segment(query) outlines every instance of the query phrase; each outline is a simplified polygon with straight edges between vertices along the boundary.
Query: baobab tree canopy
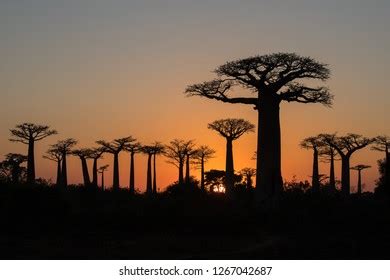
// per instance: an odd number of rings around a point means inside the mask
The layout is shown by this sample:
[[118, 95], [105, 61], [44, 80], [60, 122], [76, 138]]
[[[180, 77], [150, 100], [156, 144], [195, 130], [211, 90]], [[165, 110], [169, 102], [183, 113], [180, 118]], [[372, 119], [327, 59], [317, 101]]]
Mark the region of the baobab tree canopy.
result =
[[234, 140], [238, 139], [240, 137], [245, 133], [253, 132], [255, 127], [254, 125], [247, 121], [243, 119], [220, 119], [222, 120], [217, 120], [209, 124], [208, 123], [208, 128], [216, 131], [222, 136], [229, 139]]

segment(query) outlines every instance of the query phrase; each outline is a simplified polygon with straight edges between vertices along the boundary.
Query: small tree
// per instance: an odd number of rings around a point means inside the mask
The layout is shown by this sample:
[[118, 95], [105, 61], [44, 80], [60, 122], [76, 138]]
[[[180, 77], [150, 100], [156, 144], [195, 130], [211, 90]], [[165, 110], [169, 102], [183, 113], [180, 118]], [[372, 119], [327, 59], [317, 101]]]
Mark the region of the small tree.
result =
[[229, 194], [232, 190], [234, 186], [234, 174], [233, 151], [233, 141], [236, 140], [244, 134], [250, 132], [254, 132], [254, 125], [247, 121], [243, 119], [220, 119], [208, 124], [208, 128], [212, 130], [217, 131], [220, 135], [226, 139], [226, 192]]
[[113, 189], [118, 191], [119, 187], [119, 153], [124, 150], [132, 143], [136, 141], [137, 140], [130, 136], [127, 137], [115, 139], [111, 142], [107, 142], [103, 140], [97, 141], [96, 143], [100, 145], [104, 148], [105, 152], [113, 154], [114, 159], [113, 180]]
[[10, 129], [11, 135], [10, 141], [15, 142], [19, 142], [28, 145], [27, 174], [27, 183], [34, 183], [35, 179], [35, 165], [34, 146], [36, 141], [39, 141], [51, 135], [57, 134], [57, 130], [51, 130], [49, 126], [45, 125], [39, 125], [31, 123], [21, 123], [23, 124], [16, 125], [15, 129]]
[[357, 193], [360, 195], [362, 192], [362, 184], [361, 175], [361, 171], [365, 169], [371, 168], [371, 166], [367, 165], [360, 164], [355, 166], [350, 168], [350, 169], [358, 171], [358, 178], [357, 189]]
[[141, 152], [142, 148], [142, 145], [138, 142], [137, 142], [129, 144], [126, 148], [126, 152], [127, 150], [130, 154], [130, 170], [129, 175], [130, 173], [129, 184], [129, 190], [131, 194], [134, 194], [135, 192], [135, 166], [134, 157], [136, 153]]
[[105, 190], [104, 181], [104, 172], [108, 169], [109, 165], [106, 165], [99, 167], [98, 172], [99, 173], [101, 174], [101, 187], [103, 191]]
[[373, 150], [386, 153], [385, 154], [384, 163], [384, 171], [383, 182], [386, 193], [390, 193], [390, 143], [390, 139], [388, 136], [382, 135], [384, 136], [377, 136], [374, 140], [374, 144], [372, 148], [372, 150]]
[[67, 187], [68, 183], [67, 176], [67, 162], [66, 157], [71, 153], [72, 149], [77, 143], [76, 139], [71, 138], [67, 138], [67, 139], [59, 141], [55, 144], [51, 145], [51, 149], [56, 150], [60, 153], [61, 153], [62, 161], [61, 168], [62, 166], [61, 175], [61, 181], [60, 186], [65, 187]]
[[60, 150], [54, 148], [50, 148], [43, 157], [44, 158], [53, 161], [57, 163], [57, 173], [56, 182], [56, 186], [60, 186], [61, 182], [61, 163], [63, 154], [62, 153]]
[[319, 190], [320, 185], [319, 174], [319, 165], [318, 161], [319, 157], [319, 150], [322, 146], [322, 142], [319, 137], [308, 137], [303, 140], [300, 144], [301, 147], [305, 149], [309, 149], [313, 150], [313, 158], [312, 179], [312, 186], [313, 192], [318, 192]]
[[213, 158], [215, 154], [215, 150], [214, 150], [204, 144], [197, 149], [195, 155], [194, 153], [195, 163], [200, 165], [201, 173], [201, 179], [200, 183], [201, 189], [203, 192], [205, 189], [205, 180], [204, 176], [205, 172], [204, 168], [205, 164], [209, 159]]
[[156, 162], [156, 156], [164, 153], [164, 145], [163, 145], [159, 142], [154, 142], [152, 146], [153, 146], [154, 150], [153, 151], [153, 193], [156, 194], [157, 192], [157, 179]]
[[71, 153], [74, 155], [79, 157], [81, 161], [83, 178], [84, 186], [86, 187], [90, 187], [91, 185], [87, 162], [87, 159], [92, 158], [91, 156], [93, 152], [91, 149], [84, 148], [82, 149], [77, 149], [72, 151]]
[[322, 160], [322, 162], [329, 162], [330, 166], [328, 167], [330, 168], [329, 175], [329, 182], [328, 184], [331, 190], [334, 191], [336, 190], [335, 166], [335, 161], [338, 160], [337, 156], [338, 154], [336, 150], [331, 146], [330, 146], [325, 142], [321, 141], [322, 143], [321, 149], [319, 153], [320, 156]]
[[1, 167], [1, 172], [3, 176], [4, 177], [5, 177], [7, 181], [11, 181], [11, 183], [16, 184], [20, 183], [23, 177], [25, 170], [26, 169], [20, 165], [22, 164], [28, 160], [28, 157], [24, 155], [16, 153], [9, 153], [4, 157], [6, 157], [4, 161], [2, 162]]
[[253, 188], [253, 184], [252, 177], [256, 175], [256, 169], [246, 167], [248, 168], [243, 168], [240, 172], [240, 174], [244, 177], [246, 182], [246, 186], [247, 190], [249, 190]]
[[104, 154], [105, 150], [103, 147], [98, 147], [100, 148], [93, 148], [91, 149], [90, 158], [94, 159], [93, 160], [92, 177], [92, 186], [96, 188], [98, 187], [98, 165], [98, 160], [103, 157], [101, 156]]

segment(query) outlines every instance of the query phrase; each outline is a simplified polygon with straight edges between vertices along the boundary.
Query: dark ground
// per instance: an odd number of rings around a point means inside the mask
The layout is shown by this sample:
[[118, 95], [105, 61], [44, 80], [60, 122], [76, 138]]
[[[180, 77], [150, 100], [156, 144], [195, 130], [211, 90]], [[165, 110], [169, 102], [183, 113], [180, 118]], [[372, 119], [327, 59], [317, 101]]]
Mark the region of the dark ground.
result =
[[279, 210], [265, 211], [253, 207], [252, 194], [242, 194], [233, 201], [226, 200], [224, 196], [204, 196], [199, 193], [175, 195], [162, 194], [155, 198], [148, 198], [140, 195], [132, 197], [125, 191], [117, 193], [75, 189], [61, 190], [44, 187], [30, 187], [0, 186], [0, 213], [1, 217], [0, 240], [0, 259], [7, 259], [390, 259], [390, 209], [388, 201], [367, 193], [360, 197], [352, 196], [346, 200], [336, 195], [315, 196], [301, 193], [286, 193], [281, 201]]

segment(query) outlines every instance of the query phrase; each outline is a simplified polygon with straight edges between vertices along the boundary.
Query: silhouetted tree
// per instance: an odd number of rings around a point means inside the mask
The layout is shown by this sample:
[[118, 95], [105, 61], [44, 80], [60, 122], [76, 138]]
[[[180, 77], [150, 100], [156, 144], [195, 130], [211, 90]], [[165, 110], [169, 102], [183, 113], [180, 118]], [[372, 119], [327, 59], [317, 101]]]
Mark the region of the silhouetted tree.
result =
[[253, 188], [253, 186], [252, 177], [256, 175], [256, 169], [252, 168], [243, 168], [240, 172], [240, 173], [245, 179], [246, 183], [246, 187], [248, 190]]
[[326, 142], [322, 141], [322, 144], [321, 149], [319, 154], [322, 159], [323, 162], [328, 162], [330, 163], [329, 180], [329, 188], [334, 191], [336, 188], [335, 170], [335, 166], [334, 164], [337, 159], [337, 155], [338, 155], [337, 151], [331, 146], [329, 146]]
[[57, 134], [57, 130], [50, 130], [50, 127], [46, 125], [39, 125], [31, 123], [21, 123], [23, 124], [16, 125], [15, 129], [10, 129], [11, 135], [10, 141], [15, 142], [19, 142], [28, 145], [28, 149], [27, 172], [27, 182], [32, 184], [35, 180], [35, 167], [34, 146], [36, 141], [39, 141], [51, 135]]
[[[326, 64], [321, 63], [309, 57], [303, 57], [293, 53], [276, 53], [268, 55], [256, 56], [229, 62], [218, 67], [215, 71], [219, 78], [211, 81], [188, 86], [186, 92], [189, 96], [194, 95], [229, 103], [236, 103], [252, 105], [258, 112], [257, 170], [256, 183], [260, 199], [277, 198], [283, 187], [281, 172], [281, 144], [279, 110], [281, 101], [305, 103], [320, 103], [330, 107], [332, 96], [326, 87], [314, 87], [306, 85], [299, 81], [306, 79], [326, 81], [330, 77], [330, 72]], [[227, 92], [235, 86], [240, 86], [251, 90], [252, 96], [231, 97]]]
[[98, 165], [98, 160], [101, 158], [105, 151], [105, 149], [104, 147], [101, 147], [97, 148], [93, 148], [91, 149], [90, 158], [94, 159], [93, 160], [92, 177], [92, 186], [96, 188], [98, 187]]
[[101, 174], [101, 187], [103, 191], [105, 190], [104, 181], [104, 172], [108, 169], [109, 165], [106, 165], [99, 167], [98, 172], [99, 173]]
[[205, 181], [204, 174], [205, 172], [204, 167], [206, 162], [210, 159], [214, 157], [215, 152], [216, 151], [205, 145], [202, 145], [197, 149], [195, 155], [194, 153], [195, 163], [200, 165], [201, 172], [201, 176], [200, 185], [202, 191], [206, 190], [205, 189]]
[[186, 165], [185, 171], [186, 169], [185, 176], [185, 184], [188, 188], [190, 185], [190, 177], [191, 179], [190, 172], [190, 163], [192, 158], [193, 158], [197, 151], [195, 147], [195, 142], [194, 144], [192, 139], [190, 144], [189, 142], [185, 150], [186, 158], [186, 162], [185, 167]]
[[61, 168], [62, 166], [61, 175], [61, 182], [60, 186], [65, 187], [67, 187], [68, 183], [67, 178], [67, 163], [66, 159], [67, 155], [71, 153], [72, 148], [77, 144], [76, 140], [72, 138], [67, 138], [67, 139], [59, 141], [55, 144], [51, 145], [51, 149], [57, 150], [61, 153], [62, 159]]
[[383, 182], [384, 188], [386, 193], [390, 194], [390, 142], [390, 138], [387, 136], [383, 135], [381, 136], [377, 136], [374, 141], [374, 146], [373, 144], [372, 150], [383, 152], [385, 153], [384, 164], [384, 171]]
[[154, 150], [153, 151], [153, 193], [156, 194], [157, 192], [157, 179], [156, 162], [156, 156], [164, 153], [164, 145], [163, 145], [159, 142], [155, 142], [153, 145]]
[[5, 160], [2, 162], [1, 166], [1, 170], [2, 176], [8, 181], [9, 181], [14, 184], [17, 184], [21, 182], [25, 168], [20, 165], [22, 164], [28, 160], [28, 157], [24, 155], [16, 153], [9, 153], [5, 156]]
[[355, 166], [350, 168], [350, 169], [358, 171], [358, 178], [357, 189], [357, 193], [360, 195], [362, 192], [362, 184], [361, 175], [361, 171], [365, 169], [371, 168], [371, 166], [367, 165], [360, 164]]
[[133, 194], [135, 193], [135, 165], [134, 158], [135, 154], [141, 151], [142, 146], [140, 143], [136, 142], [137, 143], [132, 143], [127, 146], [126, 149], [130, 154], [130, 169], [129, 190], [132, 195]]
[[353, 153], [358, 150], [362, 149], [373, 142], [373, 139], [366, 138], [360, 135], [350, 133], [345, 136], [337, 137], [336, 134], [320, 134], [321, 139], [336, 150], [341, 158], [342, 162], [342, 179], [341, 177], [342, 185], [342, 192], [345, 196], [350, 194], [350, 159]]
[[148, 158], [147, 163], [147, 178], [146, 189], [146, 193], [150, 195], [153, 191], [152, 186], [152, 157], [154, 153], [154, 147], [152, 146], [143, 146], [141, 150], [143, 153], [147, 154]]
[[61, 182], [61, 163], [63, 154], [62, 153], [59, 149], [58, 149], [53, 148], [49, 149], [43, 157], [44, 158], [49, 160], [54, 161], [57, 163], [57, 173], [56, 182], [56, 186], [60, 186]]
[[111, 143], [103, 140], [100, 140], [96, 142], [96, 143], [100, 145], [104, 148], [105, 152], [113, 154], [114, 159], [113, 180], [113, 190], [118, 190], [119, 188], [119, 153], [132, 143], [136, 141], [133, 137], [129, 136], [124, 138], [114, 139]]
[[81, 161], [83, 178], [84, 186], [86, 187], [90, 187], [91, 185], [87, 162], [87, 159], [91, 158], [91, 156], [93, 152], [91, 149], [84, 148], [82, 149], [77, 149], [72, 151], [71, 153], [74, 155], [79, 157]]
[[226, 172], [222, 170], [216, 170], [212, 169], [206, 172], [205, 173], [205, 185], [209, 187], [209, 190], [212, 194], [215, 190], [215, 187], [219, 188], [221, 186], [225, 184], [225, 178]]
[[183, 187], [184, 179], [184, 174], [183, 170], [188, 151], [189, 150], [193, 149], [194, 145], [193, 141], [191, 140], [187, 141], [176, 139], [175, 139], [170, 142], [170, 144], [165, 146], [165, 150], [164, 155], [169, 159], [167, 162], [174, 165], [178, 168], [179, 172], [178, 179], [178, 184]]
[[229, 194], [232, 190], [234, 186], [234, 174], [233, 151], [233, 141], [237, 139], [246, 133], [253, 132], [254, 130], [254, 125], [247, 121], [243, 119], [220, 119], [208, 124], [208, 128], [217, 131], [220, 135], [226, 139], [226, 193]]
[[318, 192], [319, 190], [320, 185], [319, 176], [319, 165], [318, 161], [319, 157], [319, 150], [322, 146], [322, 142], [319, 137], [309, 137], [304, 139], [303, 139], [301, 143], [300, 144], [301, 147], [305, 149], [309, 149], [313, 150], [313, 158], [312, 179], [312, 186], [313, 192]]

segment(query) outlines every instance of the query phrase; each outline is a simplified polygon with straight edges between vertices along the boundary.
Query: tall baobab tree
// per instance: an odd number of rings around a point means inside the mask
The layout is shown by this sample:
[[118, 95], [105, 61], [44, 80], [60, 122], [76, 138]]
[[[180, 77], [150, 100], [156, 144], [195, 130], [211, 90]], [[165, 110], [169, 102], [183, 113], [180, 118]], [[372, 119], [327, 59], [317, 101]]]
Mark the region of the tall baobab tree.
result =
[[130, 154], [130, 170], [129, 189], [130, 193], [133, 194], [135, 193], [135, 165], [134, 158], [135, 154], [141, 151], [142, 146], [140, 143], [136, 142], [137, 143], [132, 143], [128, 145], [127, 144], [126, 151], [128, 151]]
[[10, 177], [12, 184], [16, 184], [20, 183], [21, 179], [22, 176], [25, 171], [24, 167], [20, 166], [29, 159], [28, 158], [28, 157], [24, 155], [15, 153], [8, 153], [5, 157], [5, 161], [3, 161], [3, 167], [9, 168], [10, 172]]
[[337, 151], [342, 161], [342, 179], [341, 177], [342, 185], [342, 193], [345, 195], [350, 195], [350, 159], [353, 153], [359, 150], [364, 148], [373, 142], [373, 139], [370, 139], [357, 134], [350, 133], [345, 136], [337, 137], [336, 134], [320, 134], [322, 141], [326, 143]]
[[101, 187], [103, 191], [105, 190], [104, 181], [104, 172], [108, 169], [109, 165], [105, 165], [98, 168], [98, 173], [102, 174], [101, 175]]
[[164, 145], [163, 145], [159, 142], [154, 142], [153, 145], [154, 150], [153, 151], [153, 193], [156, 194], [157, 192], [157, 179], [156, 162], [156, 156], [164, 153]]
[[81, 149], [77, 149], [72, 151], [71, 153], [74, 155], [79, 157], [81, 161], [82, 168], [82, 172], [84, 185], [86, 187], [90, 187], [91, 185], [91, 183], [88, 168], [87, 159], [90, 159], [93, 152], [91, 149], [83, 148]]
[[323, 141], [322, 142], [322, 146], [319, 155], [322, 159], [322, 162], [329, 162], [330, 166], [328, 167], [330, 168], [329, 173], [329, 186], [331, 190], [335, 191], [336, 189], [335, 168], [335, 161], [339, 159], [337, 157], [338, 153], [334, 148]]
[[55, 145], [51, 145], [51, 149], [58, 150], [61, 154], [62, 158], [61, 169], [61, 181], [60, 186], [65, 187], [67, 187], [68, 183], [67, 178], [67, 162], [66, 157], [71, 153], [72, 149], [77, 143], [76, 139], [70, 138], [66, 138], [68, 139], [58, 141]]
[[362, 184], [361, 175], [361, 171], [365, 169], [371, 168], [371, 166], [367, 165], [360, 164], [350, 168], [351, 170], [355, 170], [358, 171], [358, 176], [357, 189], [357, 193], [360, 195], [362, 192]]
[[384, 170], [384, 185], [386, 192], [390, 193], [390, 142], [390, 138], [387, 136], [383, 135], [381, 136], [377, 136], [374, 141], [374, 146], [373, 144], [372, 150], [373, 150], [386, 153], [385, 154], [385, 158], [384, 165], [385, 165]]
[[254, 132], [254, 128], [255, 126], [251, 123], [243, 119], [220, 119], [208, 124], [208, 128], [217, 132], [226, 139], [226, 193], [229, 194], [233, 190], [234, 184], [234, 174], [233, 151], [233, 141], [236, 140], [244, 134], [250, 132]]
[[246, 183], [246, 187], [248, 190], [252, 188], [253, 186], [252, 177], [256, 175], [256, 170], [254, 168], [250, 168], [246, 167], [248, 168], [244, 168], [240, 171], [241, 177], [242, 175], [245, 179]]
[[154, 153], [154, 147], [152, 146], [143, 146], [142, 148], [142, 152], [148, 156], [147, 165], [147, 174], [146, 193], [148, 194], [152, 194], [153, 191], [152, 186], [152, 157]]
[[98, 144], [102, 146], [105, 150], [105, 152], [113, 154], [114, 159], [113, 180], [113, 189], [118, 191], [119, 187], [119, 153], [124, 150], [125, 150], [127, 146], [136, 141], [133, 137], [129, 136], [127, 137], [115, 139], [111, 142], [107, 142], [103, 140], [100, 140], [96, 142]]
[[[258, 113], [257, 165], [256, 184], [260, 200], [271, 198], [277, 199], [283, 187], [281, 171], [281, 141], [279, 109], [281, 101], [304, 103], [319, 103], [330, 107], [332, 100], [332, 96], [326, 87], [315, 87], [304, 84], [302, 80], [317, 80], [326, 81], [330, 76], [330, 71], [327, 65], [319, 62], [309, 57], [303, 57], [293, 53], [275, 53], [267, 55], [256, 56], [228, 62], [218, 67], [214, 72], [219, 76], [214, 80], [188, 86], [185, 91], [190, 96], [199, 96], [224, 102], [235, 104], [239, 103], [253, 106]], [[237, 97], [229, 95], [229, 91], [237, 85], [250, 90], [250, 95], [244, 95]]]
[[175, 140], [170, 141], [170, 144], [165, 146], [165, 150], [164, 154], [168, 159], [168, 163], [172, 164], [177, 167], [179, 171], [178, 180], [179, 185], [183, 185], [184, 183], [184, 175], [183, 168], [184, 170], [184, 165], [188, 151], [188, 150], [193, 149], [194, 145], [194, 144], [192, 140], [186, 141], [177, 139], [173, 139]]
[[14, 129], [10, 129], [11, 135], [10, 141], [15, 142], [19, 142], [28, 145], [27, 176], [27, 183], [33, 183], [35, 180], [35, 161], [34, 150], [35, 142], [43, 139], [47, 137], [58, 133], [56, 130], [51, 130], [49, 126], [45, 125], [39, 125], [31, 123], [24, 123], [17, 125]]
[[63, 154], [62, 153], [59, 149], [52, 148], [48, 150], [44, 156], [43, 154], [43, 158], [53, 161], [57, 163], [57, 173], [56, 182], [56, 186], [60, 186], [61, 182], [61, 163]]
[[104, 154], [105, 150], [103, 147], [98, 147], [100, 148], [92, 148], [89, 156], [93, 159], [92, 178], [92, 186], [96, 188], [98, 187], [98, 181], [97, 183], [98, 177], [98, 160], [103, 157], [101, 156]]
[[192, 139], [190, 144], [189, 142], [185, 149], [185, 154], [186, 158], [185, 163], [185, 184], [188, 188], [190, 185], [190, 164], [191, 160], [197, 152], [196, 148], [195, 147], [195, 142], [194, 144]]
[[195, 158], [195, 163], [200, 165], [201, 172], [201, 176], [200, 185], [202, 191], [206, 190], [205, 189], [205, 172], [204, 168], [205, 164], [209, 159], [213, 158], [215, 154], [215, 150], [214, 150], [209, 147], [205, 145], [201, 145], [199, 148], [198, 147], [194, 156]]
[[304, 139], [303, 139], [300, 144], [301, 148], [314, 150], [313, 151], [313, 158], [312, 179], [312, 186], [313, 192], [318, 192], [319, 190], [320, 185], [319, 170], [319, 158], [320, 148], [322, 147], [323, 143], [320, 139], [319, 137], [308, 137]]

